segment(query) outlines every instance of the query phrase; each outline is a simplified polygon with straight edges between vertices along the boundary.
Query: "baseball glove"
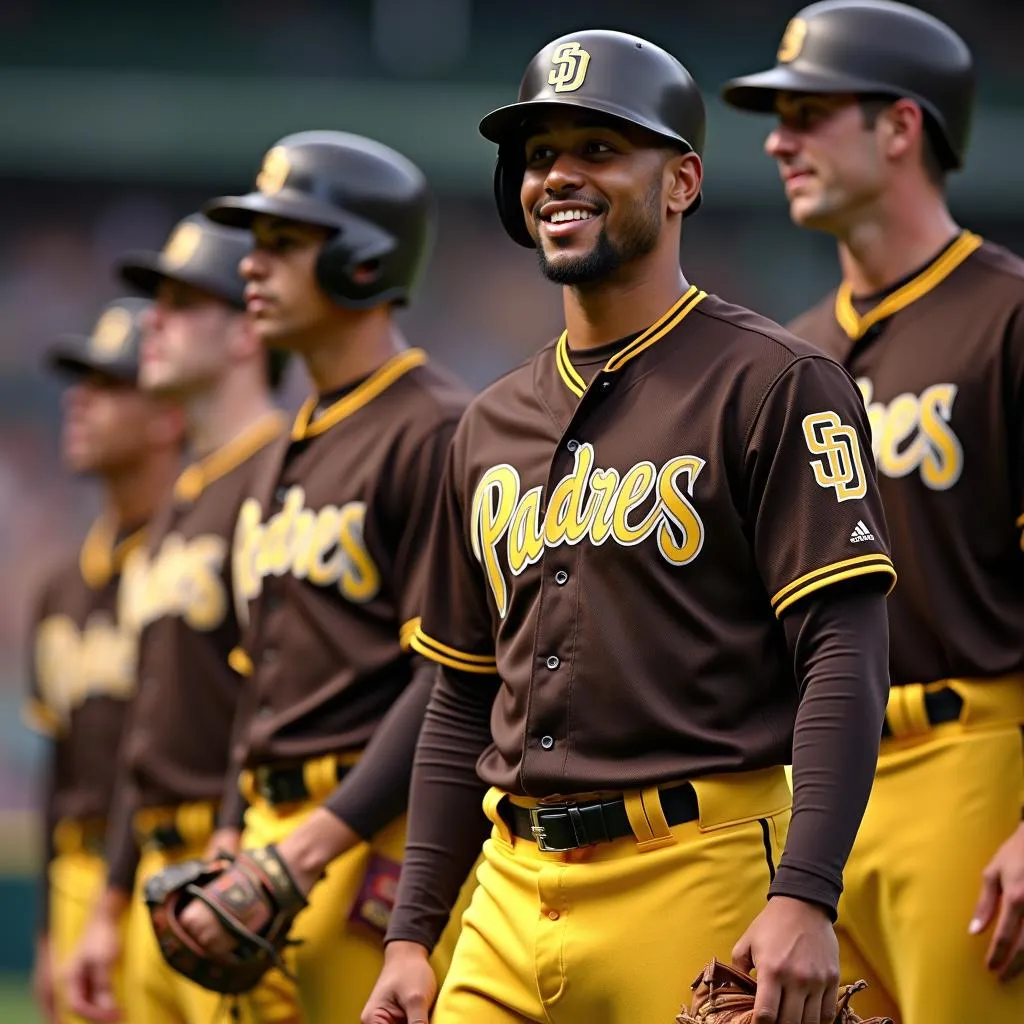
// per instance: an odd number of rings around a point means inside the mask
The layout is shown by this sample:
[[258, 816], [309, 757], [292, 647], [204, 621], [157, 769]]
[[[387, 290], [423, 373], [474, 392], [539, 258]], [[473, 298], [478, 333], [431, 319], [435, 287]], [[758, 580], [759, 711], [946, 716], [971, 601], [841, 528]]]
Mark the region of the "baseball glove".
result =
[[[713, 959], [692, 984], [694, 994], [688, 1011], [685, 1007], [676, 1018], [676, 1024], [753, 1024], [753, 1011], [756, 995], [756, 981], [745, 973]], [[849, 1006], [852, 995], [868, 987], [865, 981], [859, 981], [840, 989], [834, 1024], [893, 1024], [891, 1018], [874, 1017], [869, 1020], [862, 1019]]]
[[[143, 893], [163, 957], [174, 970], [207, 989], [234, 996], [253, 989], [267, 970], [275, 966], [288, 975], [282, 955], [293, 919], [308, 904], [273, 845], [245, 851], [234, 857], [224, 854], [210, 861], [192, 860], [171, 867], [147, 880]], [[214, 957], [198, 946], [181, 925], [180, 914], [193, 899], [199, 899], [208, 906], [237, 943], [228, 955]]]

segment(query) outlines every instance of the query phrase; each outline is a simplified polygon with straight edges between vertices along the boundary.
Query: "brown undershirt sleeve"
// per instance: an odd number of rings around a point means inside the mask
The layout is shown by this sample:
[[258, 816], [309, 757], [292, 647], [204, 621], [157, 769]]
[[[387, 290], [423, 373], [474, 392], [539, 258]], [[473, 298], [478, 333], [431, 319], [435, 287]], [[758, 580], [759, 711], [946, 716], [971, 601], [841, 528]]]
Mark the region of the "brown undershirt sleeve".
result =
[[119, 783], [111, 809], [111, 815], [106, 834], [107, 884], [108, 889], [113, 888], [130, 895], [133, 891], [140, 855], [135, 839], [132, 824], [136, 804], [134, 788], [127, 780]]
[[800, 690], [793, 751], [794, 802], [788, 840], [769, 894], [795, 897], [821, 905], [835, 921], [843, 874], [873, 783], [889, 687], [887, 602], [881, 587], [871, 581], [853, 580], [833, 585], [794, 605], [782, 619]]
[[417, 942], [432, 950], [445, 927], [462, 886], [480, 852], [491, 827], [481, 808], [488, 786], [477, 776], [476, 765], [482, 753], [492, 742], [489, 718], [500, 684], [498, 677], [439, 668], [416, 748], [411, 787], [408, 838], [396, 905], [385, 941], [405, 940]]
[[325, 802], [325, 807], [365, 839], [369, 839], [397, 818], [406, 810], [417, 740], [423, 723], [438, 667], [416, 654], [412, 659], [414, 676], [377, 728], [358, 763], [346, 776]]
[[60, 740], [55, 740], [48, 745], [43, 772], [42, 787], [42, 813], [39, 818], [42, 831], [41, 842], [43, 857], [39, 886], [37, 935], [48, 935], [50, 928], [50, 891], [49, 872], [50, 866], [56, 855], [54, 840], [54, 834], [57, 822], [55, 803], [56, 793], [56, 776], [57, 744]]

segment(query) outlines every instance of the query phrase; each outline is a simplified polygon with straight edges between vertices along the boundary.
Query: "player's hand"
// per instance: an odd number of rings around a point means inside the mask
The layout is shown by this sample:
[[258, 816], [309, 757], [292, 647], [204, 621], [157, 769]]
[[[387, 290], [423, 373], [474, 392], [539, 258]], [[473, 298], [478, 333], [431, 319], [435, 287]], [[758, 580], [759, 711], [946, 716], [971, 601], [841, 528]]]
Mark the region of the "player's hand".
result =
[[44, 935], [37, 939], [32, 977], [32, 990], [39, 1011], [45, 1024], [57, 1024], [54, 983], [54, 972], [50, 945], [48, 937]]
[[241, 847], [241, 831], [236, 829], [222, 828], [215, 831], [208, 842], [203, 856], [203, 860], [212, 860], [222, 854], [237, 855]]
[[986, 955], [986, 968], [998, 975], [1000, 981], [1007, 982], [1024, 972], [1024, 824], [1023, 822], [997, 852], [983, 872], [981, 892], [969, 928], [970, 935], [982, 934], [995, 920], [995, 926]]
[[747, 973], [756, 968], [757, 992], [752, 1021], [758, 1024], [833, 1024], [838, 994], [839, 972], [839, 949], [832, 923], [824, 910], [813, 904], [782, 895], [771, 899], [732, 950], [733, 965]]
[[122, 942], [118, 919], [100, 907], [93, 913], [76, 950], [64, 973], [64, 981], [67, 1004], [72, 1012], [100, 1024], [122, 1021], [123, 1015], [114, 995], [112, 978], [115, 966], [122, 954]]
[[183, 910], [180, 917], [181, 926], [197, 945], [212, 957], [223, 956], [231, 952], [237, 944], [236, 940], [222, 925], [213, 911], [200, 900], [194, 898]]
[[427, 1024], [437, 991], [437, 984], [426, 947], [414, 942], [396, 941], [387, 944], [384, 966], [360, 1018], [362, 1024]]

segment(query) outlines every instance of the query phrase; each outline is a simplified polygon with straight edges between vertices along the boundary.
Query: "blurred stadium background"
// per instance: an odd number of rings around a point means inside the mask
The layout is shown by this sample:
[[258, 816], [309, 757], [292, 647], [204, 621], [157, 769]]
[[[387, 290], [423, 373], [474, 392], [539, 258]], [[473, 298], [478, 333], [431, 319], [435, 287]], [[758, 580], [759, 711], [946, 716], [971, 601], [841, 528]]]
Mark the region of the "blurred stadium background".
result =
[[[644, 35], [680, 56], [706, 91], [709, 111], [704, 210], [687, 228], [684, 263], [689, 277], [703, 287], [783, 320], [829, 289], [836, 273], [830, 241], [798, 232], [788, 222], [776, 173], [759, 148], [769, 122], [725, 110], [714, 95], [722, 79], [768, 64], [795, 3], [790, 0], [722, 0], [712, 3], [605, 0], [557, 5], [537, 0], [183, 0], [142, 4], [134, 0], [0, 0], [0, 508], [0, 876], [0, 1024], [35, 1021], [27, 997], [37, 847], [33, 812], [39, 743], [19, 722], [28, 598], [51, 554], [77, 544], [97, 506], [93, 487], [67, 478], [57, 459], [58, 390], [40, 370], [40, 352], [59, 332], [87, 328], [100, 305], [119, 291], [109, 272], [110, 261], [125, 248], [160, 245], [170, 225], [211, 195], [247, 188], [267, 147], [280, 135], [306, 128], [339, 128], [374, 136], [405, 152], [428, 172], [442, 201], [437, 251], [419, 301], [405, 317], [409, 335], [480, 388], [549, 338], [560, 322], [559, 290], [539, 279], [532, 255], [505, 239], [491, 202], [492, 149], [476, 132], [477, 119], [491, 107], [513, 100], [525, 61], [550, 37], [580, 27], [622, 28]], [[960, 219], [991, 239], [1024, 253], [1024, 75], [1020, 63], [1024, 5], [987, 0], [923, 0], [918, 5], [948, 20], [973, 47], [980, 72], [980, 99], [967, 170], [951, 184], [952, 206]], [[306, 385], [297, 370], [287, 387], [286, 404], [296, 406]]]

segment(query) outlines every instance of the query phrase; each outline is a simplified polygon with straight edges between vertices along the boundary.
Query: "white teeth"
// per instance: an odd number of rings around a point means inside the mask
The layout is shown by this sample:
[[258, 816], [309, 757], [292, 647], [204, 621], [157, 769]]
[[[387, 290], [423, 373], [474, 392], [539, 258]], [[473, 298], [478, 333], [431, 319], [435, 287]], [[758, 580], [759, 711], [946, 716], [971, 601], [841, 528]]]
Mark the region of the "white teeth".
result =
[[594, 215], [592, 211], [578, 208], [576, 209], [563, 209], [555, 212], [549, 217], [550, 222], [556, 224], [576, 220], [582, 220], [591, 219]]

